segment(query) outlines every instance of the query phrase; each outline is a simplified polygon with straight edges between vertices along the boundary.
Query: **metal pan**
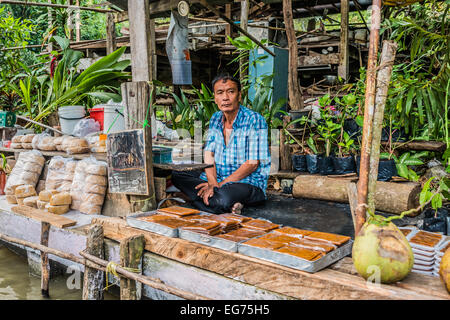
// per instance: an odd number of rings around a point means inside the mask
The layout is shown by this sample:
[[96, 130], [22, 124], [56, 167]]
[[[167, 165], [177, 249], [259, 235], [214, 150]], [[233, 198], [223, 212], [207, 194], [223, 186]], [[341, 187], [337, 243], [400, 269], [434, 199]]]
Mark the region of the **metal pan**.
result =
[[155, 210], [150, 212], [140, 213], [135, 215], [127, 216], [127, 222], [129, 226], [140, 229], [156, 233], [162, 235], [175, 238], [178, 237], [178, 228], [172, 228], [159, 224], [151, 222], [138, 219], [138, 218], [145, 217], [153, 215], [157, 213]]
[[181, 228], [179, 230], [179, 236], [180, 238], [201, 244], [217, 248], [227, 251], [233, 252], [237, 252], [238, 243], [230, 240], [219, 238], [212, 236], [198, 233], [193, 231], [185, 230]]
[[307, 272], [313, 273], [325, 268], [330, 265], [348, 255], [351, 253], [353, 241], [349, 240], [347, 243], [336, 249], [330, 252], [321, 258], [315, 261], [309, 261], [287, 254], [267, 249], [250, 246], [245, 244], [245, 242], [238, 244], [238, 253], [239, 253], [278, 264]]

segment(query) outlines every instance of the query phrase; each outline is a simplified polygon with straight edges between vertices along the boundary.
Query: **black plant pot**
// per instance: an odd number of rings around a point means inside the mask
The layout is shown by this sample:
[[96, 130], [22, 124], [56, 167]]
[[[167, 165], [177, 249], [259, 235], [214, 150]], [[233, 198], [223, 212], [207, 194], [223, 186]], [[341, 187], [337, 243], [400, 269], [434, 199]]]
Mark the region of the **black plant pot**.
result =
[[[392, 134], [392, 142], [404, 142], [408, 140], [408, 136], [403, 129], [397, 129], [399, 130], [395, 130]], [[389, 134], [390, 130], [389, 127], [385, 128], [382, 129], [381, 137], [381, 141], [388, 141], [389, 139]]]
[[319, 173], [320, 169], [319, 164], [322, 160], [323, 157], [320, 155], [308, 155], [310, 154], [306, 155], [306, 161], [307, 171], [312, 174], [314, 174]]
[[344, 120], [343, 128], [346, 133], [352, 138], [357, 137], [362, 135], [362, 128], [358, 125], [354, 119], [348, 119]]
[[334, 173], [338, 175], [352, 173], [356, 172], [356, 166], [355, 161], [353, 156], [350, 156], [346, 157], [333, 157], [333, 159]]
[[302, 172], [306, 172], [307, 170], [306, 159], [306, 155], [292, 155], [292, 159], [293, 167], [294, 171]]
[[[398, 174], [394, 159], [388, 160], [382, 159], [384, 160], [379, 160], [378, 169], [378, 173], [377, 180], [380, 181], [389, 181], [391, 180], [393, 176], [397, 176]], [[356, 169], [359, 176], [360, 160], [360, 156], [356, 156]]]
[[328, 157], [323, 157], [321, 161], [319, 161], [319, 173], [322, 175], [331, 175], [335, 174], [333, 159], [335, 157], [330, 156]]

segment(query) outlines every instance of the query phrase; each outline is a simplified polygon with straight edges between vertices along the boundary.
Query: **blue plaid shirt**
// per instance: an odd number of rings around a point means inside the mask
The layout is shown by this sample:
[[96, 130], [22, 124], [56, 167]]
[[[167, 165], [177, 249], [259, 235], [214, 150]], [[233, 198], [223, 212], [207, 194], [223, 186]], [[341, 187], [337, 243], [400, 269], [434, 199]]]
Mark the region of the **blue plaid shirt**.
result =
[[[210, 121], [205, 150], [213, 152], [215, 161], [218, 182], [222, 181], [233, 173], [244, 163], [248, 160], [260, 160], [258, 168], [248, 176], [237, 182], [250, 184], [260, 188], [266, 194], [267, 183], [269, 175], [271, 162], [268, 141], [268, 126], [263, 116], [241, 105], [233, 124], [233, 131], [226, 146], [223, 132], [224, 126], [224, 120], [223, 113], [219, 111], [213, 114]], [[199, 178], [204, 180], [208, 180], [204, 171]]]

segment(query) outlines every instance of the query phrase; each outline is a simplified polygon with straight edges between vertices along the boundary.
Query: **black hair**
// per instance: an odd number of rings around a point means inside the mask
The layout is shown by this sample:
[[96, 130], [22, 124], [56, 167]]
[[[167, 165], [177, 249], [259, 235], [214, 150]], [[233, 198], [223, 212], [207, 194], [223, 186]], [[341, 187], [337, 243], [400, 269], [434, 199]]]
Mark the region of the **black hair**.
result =
[[224, 82], [228, 80], [229, 80], [236, 83], [237, 84], [237, 88], [240, 93], [241, 89], [241, 85], [240, 80], [239, 80], [230, 74], [225, 72], [217, 75], [212, 81], [212, 89], [214, 92], [214, 87], [217, 82], [221, 80]]

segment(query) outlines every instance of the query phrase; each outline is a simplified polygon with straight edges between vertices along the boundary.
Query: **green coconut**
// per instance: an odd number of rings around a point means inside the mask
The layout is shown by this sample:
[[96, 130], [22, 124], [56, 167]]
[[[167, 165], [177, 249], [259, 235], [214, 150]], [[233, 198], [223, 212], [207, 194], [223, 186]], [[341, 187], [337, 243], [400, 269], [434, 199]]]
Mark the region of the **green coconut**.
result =
[[362, 227], [355, 239], [352, 251], [352, 257], [354, 265], [358, 273], [366, 280], [370, 277], [376, 281], [378, 276], [380, 282], [386, 284], [397, 282], [405, 278], [410, 272], [413, 266], [414, 258], [411, 247], [408, 241], [401, 231], [391, 222], [383, 217], [372, 215]]
[[441, 261], [439, 273], [443, 282], [444, 282], [446, 288], [449, 293], [450, 293], [450, 248], [445, 251], [444, 256], [443, 256]]

